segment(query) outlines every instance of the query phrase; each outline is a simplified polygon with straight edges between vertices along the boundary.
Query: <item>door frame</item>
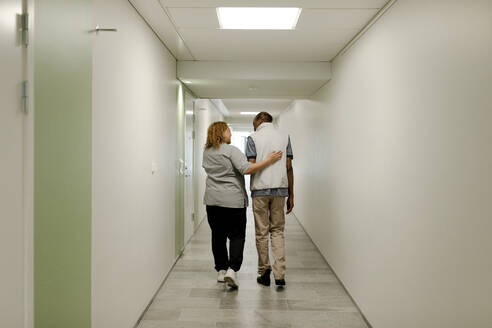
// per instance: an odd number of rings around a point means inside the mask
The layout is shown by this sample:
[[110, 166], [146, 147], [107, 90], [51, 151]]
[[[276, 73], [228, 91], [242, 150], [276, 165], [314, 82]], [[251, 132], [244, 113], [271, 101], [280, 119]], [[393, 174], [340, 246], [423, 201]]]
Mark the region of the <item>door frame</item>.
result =
[[25, 301], [25, 311], [24, 328], [34, 328], [34, 117], [35, 113], [34, 102], [34, 49], [33, 45], [35, 32], [34, 28], [35, 12], [35, 0], [22, 0], [23, 4], [23, 12], [29, 14], [28, 27], [28, 36], [29, 44], [25, 51], [25, 78], [31, 88], [28, 88], [28, 113], [25, 118], [24, 123], [24, 227], [24, 262], [25, 268], [24, 273], [25, 289], [24, 293]]
[[[184, 223], [185, 227], [184, 231], [185, 237], [185, 245], [194, 233], [196, 225], [195, 187], [195, 170], [196, 172], [195, 163], [195, 111], [194, 106], [196, 98], [192, 93], [185, 89], [183, 102], [185, 113], [185, 138], [184, 142], [185, 146], [185, 174], [184, 197]], [[190, 161], [188, 157], [189, 152], [188, 151], [188, 128], [191, 128], [192, 132], [191, 151], [192, 160]], [[186, 215], [188, 210], [190, 210], [189, 214], [193, 222], [192, 224], [191, 231], [188, 235], [186, 233], [190, 218]], [[189, 100], [192, 113], [191, 116], [191, 126], [188, 125], [188, 117], [189, 119], [187, 103]], [[191, 190], [188, 192], [188, 178], [191, 179]], [[188, 165], [191, 161], [191, 172]], [[191, 203], [189, 199], [186, 198], [191, 197]], [[191, 176], [187, 175], [191, 173]]]
[[177, 107], [176, 124], [177, 128], [176, 135], [176, 144], [177, 148], [176, 157], [176, 183], [175, 187], [176, 191], [175, 208], [175, 257], [178, 258], [181, 254], [184, 248], [184, 172], [185, 138], [185, 117], [184, 94], [184, 85], [178, 80], [177, 97]]

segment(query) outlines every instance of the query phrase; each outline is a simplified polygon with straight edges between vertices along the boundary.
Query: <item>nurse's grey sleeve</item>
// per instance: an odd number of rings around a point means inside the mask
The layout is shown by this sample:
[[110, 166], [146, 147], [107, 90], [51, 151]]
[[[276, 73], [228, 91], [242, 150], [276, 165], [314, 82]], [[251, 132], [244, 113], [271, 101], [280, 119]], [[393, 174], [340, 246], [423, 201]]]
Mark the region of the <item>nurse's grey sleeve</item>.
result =
[[232, 164], [240, 173], [244, 175], [244, 172], [249, 168], [251, 164], [246, 158], [244, 154], [237, 148], [233, 146], [232, 147], [231, 153], [230, 155], [230, 159]]

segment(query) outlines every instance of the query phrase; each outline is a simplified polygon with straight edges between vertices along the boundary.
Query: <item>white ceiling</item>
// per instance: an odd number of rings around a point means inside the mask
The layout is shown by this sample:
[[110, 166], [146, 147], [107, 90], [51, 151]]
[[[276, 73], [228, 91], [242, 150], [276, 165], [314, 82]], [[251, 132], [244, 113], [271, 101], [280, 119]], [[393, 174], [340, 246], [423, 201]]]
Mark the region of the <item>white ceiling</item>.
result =
[[229, 6], [242, 7], [290, 7], [313, 8], [335, 8], [339, 9], [352, 8], [375, 8], [381, 5], [384, 1], [378, 0], [163, 0], [169, 7], [201, 7], [205, 8], [210, 7], [225, 7]]
[[[257, 112], [264, 111], [268, 112], [273, 116], [277, 116], [284, 110], [292, 103], [292, 99], [250, 99], [223, 99], [222, 101], [228, 109], [231, 116], [240, 116], [240, 112]], [[253, 119], [250, 117], [251, 121]]]
[[229, 80], [219, 80], [215, 79], [205, 80], [192, 79], [193, 83], [187, 85], [195, 94], [201, 98], [218, 98], [222, 99], [233, 98], [278, 98], [287, 97], [292, 99], [307, 98], [324, 85], [327, 81], [309, 80], [237, 80], [233, 81]]
[[[290, 68], [297, 63], [315, 63], [331, 61], [336, 55], [378, 12], [389, 0], [129, 0], [179, 62], [233, 62], [238, 65], [242, 62], [255, 63], [282, 62]], [[245, 76], [238, 79], [196, 76], [191, 75], [184, 78], [193, 82], [187, 86], [198, 96], [204, 98], [296, 98], [310, 96], [332, 77], [329, 73], [324, 78], [294, 79], [264, 76], [260, 79]], [[217, 7], [232, 7], [301, 7], [302, 11], [295, 30], [220, 30], [216, 11]], [[255, 64], [247, 64], [254, 68]]]
[[[388, 0], [228, 0], [131, 0], [137, 9], [155, 30], [178, 60], [216, 60], [235, 61], [239, 60], [276, 61], [330, 61], [342, 47], [374, 16]], [[255, 6], [266, 7], [299, 7], [303, 9], [295, 30], [266, 31], [262, 30], [220, 30], [215, 8], [220, 6], [251, 7]]]
[[[220, 5], [220, 1], [210, 3], [211, 7], [189, 7], [185, 4], [195, 1], [181, 1], [179, 7], [173, 6], [176, 1], [160, 0], [163, 7], [167, 12], [177, 31], [190, 51], [192, 57], [196, 60], [250, 60], [267, 61], [271, 60], [282, 61], [330, 61], [336, 54], [377, 12], [379, 7], [375, 8], [368, 8], [365, 4], [363, 9], [328, 9], [328, 7], [307, 8], [308, 1], [298, 1], [297, 5], [303, 8], [296, 30], [286, 30], [220, 30], [216, 11], [216, 7]], [[269, 5], [268, 1], [264, 1], [263, 6]], [[380, 5], [385, 1], [379, 1]]]
[[327, 62], [296, 62], [220, 61], [178, 61], [177, 70], [177, 77], [186, 84], [198, 97], [206, 98], [305, 98], [310, 96], [330, 80], [331, 76], [331, 64]]

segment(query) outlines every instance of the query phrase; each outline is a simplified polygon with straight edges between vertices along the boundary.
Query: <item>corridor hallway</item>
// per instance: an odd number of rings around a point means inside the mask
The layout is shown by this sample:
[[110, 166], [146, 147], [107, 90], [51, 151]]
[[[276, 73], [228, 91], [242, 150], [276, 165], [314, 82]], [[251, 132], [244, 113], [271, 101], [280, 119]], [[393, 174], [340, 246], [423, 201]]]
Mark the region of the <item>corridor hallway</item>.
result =
[[[0, 0], [0, 328], [294, 327], [299, 328], [492, 328], [492, 0], [54, 0]], [[204, 195], [214, 184], [203, 167], [209, 128], [214, 122], [225, 122], [232, 132], [231, 144], [244, 153], [263, 159], [260, 143], [256, 143], [262, 128], [254, 135], [253, 119], [263, 110], [272, 116], [272, 125], [288, 137], [292, 155], [294, 182], [288, 193], [295, 204], [286, 228], [287, 266], [285, 290], [257, 285], [253, 219], [249, 212], [245, 261], [239, 273], [240, 290], [230, 291], [216, 281]], [[273, 192], [253, 181], [260, 194]], [[231, 178], [229, 166], [216, 172]]]
[[241, 327], [262, 328], [363, 328], [367, 327], [357, 308], [322, 256], [296, 219], [294, 215], [287, 215], [285, 232], [287, 269], [286, 277], [287, 287], [278, 289], [273, 282], [269, 288], [256, 283], [257, 256], [254, 235], [254, 221], [251, 208], [248, 208], [248, 220], [243, 265], [238, 274], [239, 290], [231, 290], [222, 283], [215, 282], [217, 275], [213, 267], [210, 228], [205, 219], [186, 247], [182, 256], [176, 264], [143, 317], [137, 328], [237, 328]]

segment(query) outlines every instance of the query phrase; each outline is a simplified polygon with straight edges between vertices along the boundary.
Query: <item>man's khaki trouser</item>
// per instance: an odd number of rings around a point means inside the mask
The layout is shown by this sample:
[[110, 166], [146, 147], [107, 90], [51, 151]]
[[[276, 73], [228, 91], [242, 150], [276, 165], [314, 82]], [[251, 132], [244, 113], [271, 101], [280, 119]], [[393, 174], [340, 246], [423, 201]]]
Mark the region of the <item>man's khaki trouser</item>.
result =
[[275, 260], [272, 270], [274, 274], [275, 279], [284, 279], [286, 267], [285, 262], [284, 230], [285, 224], [285, 216], [284, 211], [285, 197], [262, 196], [258, 197], [253, 197], [253, 209], [255, 220], [256, 244], [258, 255], [258, 273], [263, 274], [266, 270], [271, 268], [269, 259], [268, 238], [270, 233], [272, 253]]

